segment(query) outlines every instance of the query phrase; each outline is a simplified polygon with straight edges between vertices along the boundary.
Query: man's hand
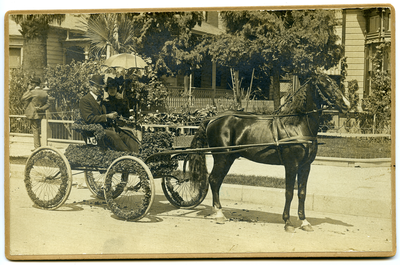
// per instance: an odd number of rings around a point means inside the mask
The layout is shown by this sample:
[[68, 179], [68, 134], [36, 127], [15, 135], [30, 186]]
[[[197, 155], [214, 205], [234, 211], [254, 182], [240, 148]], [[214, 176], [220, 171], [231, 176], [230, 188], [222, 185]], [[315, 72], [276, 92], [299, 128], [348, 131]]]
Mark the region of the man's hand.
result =
[[113, 120], [117, 118], [118, 114], [117, 112], [111, 112], [113, 113], [106, 114], [106, 117], [109, 119], [113, 119]]

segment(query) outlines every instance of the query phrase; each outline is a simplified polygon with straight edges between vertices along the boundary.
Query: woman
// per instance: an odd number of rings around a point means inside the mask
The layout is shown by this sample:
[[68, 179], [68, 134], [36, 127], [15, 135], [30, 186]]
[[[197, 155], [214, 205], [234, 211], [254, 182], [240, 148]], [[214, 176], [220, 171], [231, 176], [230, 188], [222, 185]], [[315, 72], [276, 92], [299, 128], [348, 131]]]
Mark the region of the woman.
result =
[[[103, 100], [103, 104], [105, 107], [107, 113], [117, 112], [118, 115], [126, 119], [130, 119], [130, 113], [128, 105], [128, 101], [123, 99], [121, 94], [118, 93], [119, 86], [115, 79], [109, 77], [107, 80], [107, 85], [105, 89], [109, 96]], [[126, 139], [125, 143], [129, 148], [132, 152], [138, 153], [139, 151], [140, 142], [134, 131], [129, 128], [125, 127], [118, 126], [118, 119], [114, 127], [120, 134], [124, 134], [130, 137], [123, 137]]]

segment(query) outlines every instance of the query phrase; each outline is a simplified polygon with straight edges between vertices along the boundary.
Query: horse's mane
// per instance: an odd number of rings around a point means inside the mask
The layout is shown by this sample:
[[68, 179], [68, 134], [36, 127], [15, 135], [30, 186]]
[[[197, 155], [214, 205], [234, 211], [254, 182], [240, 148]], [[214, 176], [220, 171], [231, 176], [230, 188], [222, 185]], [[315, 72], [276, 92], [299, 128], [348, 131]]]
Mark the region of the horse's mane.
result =
[[277, 110], [273, 114], [280, 115], [288, 115], [295, 114], [304, 113], [307, 101], [307, 92], [311, 82], [307, 82], [296, 91], [289, 93], [284, 104]]

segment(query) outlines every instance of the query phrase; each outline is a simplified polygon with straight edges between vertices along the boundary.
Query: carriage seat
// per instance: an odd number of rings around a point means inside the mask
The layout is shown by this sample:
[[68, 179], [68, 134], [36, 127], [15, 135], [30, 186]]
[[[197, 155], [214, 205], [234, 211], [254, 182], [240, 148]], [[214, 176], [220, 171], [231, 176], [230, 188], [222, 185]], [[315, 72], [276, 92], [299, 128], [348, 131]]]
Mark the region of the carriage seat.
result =
[[102, 125], [98, 124], [87, 124], [83, 119], [80, 114], [80, 110], [74, 110], [74, 122], [72, 125], [72, 129], [81, 134], [84, 140], [86, 145], [89, 145], [105, 147], [104, 140], [105, 134], [106, 136], [105, 131]]

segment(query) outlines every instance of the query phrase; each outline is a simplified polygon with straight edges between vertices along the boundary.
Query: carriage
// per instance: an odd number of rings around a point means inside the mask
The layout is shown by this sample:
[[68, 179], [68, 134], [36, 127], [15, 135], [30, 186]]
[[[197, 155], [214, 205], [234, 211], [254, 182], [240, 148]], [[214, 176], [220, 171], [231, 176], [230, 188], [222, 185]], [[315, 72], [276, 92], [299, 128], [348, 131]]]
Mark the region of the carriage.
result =
[[[243, 157], [259, 163], [281, 165], [285, 166], [286, 180], [285, 205], [282, 217], [285, 223], [285, 230], [289, 232], [295, 231], [289, 215], [295, 181], [297, 177], [299, 203], [298, 214], [303, 223], [301, 229], [312, 231], [311, 225], [307, 222], [304, 209], [307, 182], [311, 164], [315, 158], [317, 151], [317, 134], [323, 107], [327, 105], [345, 112], [350, 108], [349, 102], [332, 79], [322, 73], [309, 80], [289, 97], [286, 103], [274, 115], [252, 115], [241, 113], [227, 113], [204, 121], [195, 135], [190, 147], [177, 149], [169, 148], [145, 155], [116, 154], [111, 151], [100, 151], [94, 155], [93, 164], [79, 165], [79, 157], [73, 161], [56, 149], [49, 147], [43, 147], [34, 151], [28, 159], [25, 170], [25, 186], [32, 201], [39, 207], [45, 209], [56, 209], [66, 201], [71, 190], [72, 182], [72, 170], [83, 170], [88, 187], [95, 196], [101, 199], [105, 199], [110, 210], [118, 217], [125, 220], [139, 220], [148, 213], [155, 196], [154, 178], [162, 178], [162, 190], [170, 203], [179, 208], [194, 208], [204, 200], [210, 185], [212, 193], [215, 218], [224, 218], [219, 197], [219, 190], [225, 176], [236, 158]], [[85, 157], [88, 151], [96, 147], [89, 145], [102, 140], [93, 138], [93, 134], [82, 131], [86, 144], [77, 148], [82, 152], [81, 157]], [[212, 153], [214, 160], [214, 166], [208, 177], [204, 156]], [[178, 161], [183, 163], [183, 171], [177, 170]], [[101, 157], [107, 161], [96, 161]], [[152, 167], [152, 163], [159, 166]]]
[[[102, 146], [101, 133], [96, 133], [100, 126], [82, 124], [82, 119], [77, 118], [72, 128], [81, 133], [86, 144], [70, 144], [63, 154], [59, 149], [48, 146], [41, 147], [33, 151], [28, 158], [25, 166], [24, 177], [25, 186], [29, 196], [36, 207], [48, 210], [54, 210], [62, 206], [67, 200], [73, 185], [73, 171], [83, 172], [85, 181], [90, 192], [98, 199], [105, 200], [110, 210], [120, 219], [136, 221], [144, 217], [148, 212], [153, 202], [155, 195], [155, 188], [154, 179], [160, 178], [163, 192], [170, 203], [178, 208], [192, 208], [200, 204], [204, 199], [208, 190], [208, 183], [206, 178], [196, 191], [190, 177], [185, 171], [177, 170], [179, 160], [186, 164], [187, 157], [178, 150], [172, 150], [170, 145], [159, 147], [157, 151], [166, 149], [170, 152], [158, 152], [154, 154], [132, 153], [116, 151]], [[85, 160], [83, 156], [89, 157], [89, 163], [79, 162]]]

